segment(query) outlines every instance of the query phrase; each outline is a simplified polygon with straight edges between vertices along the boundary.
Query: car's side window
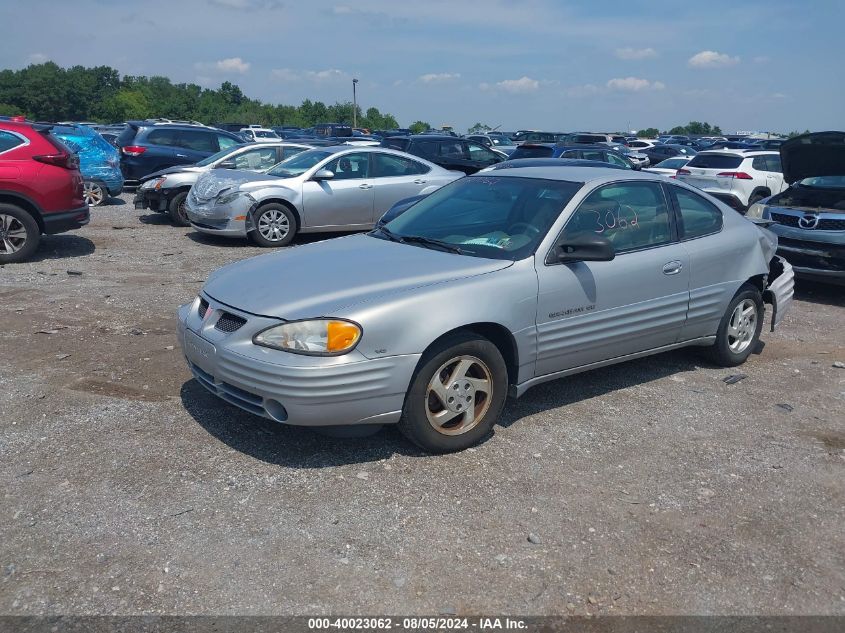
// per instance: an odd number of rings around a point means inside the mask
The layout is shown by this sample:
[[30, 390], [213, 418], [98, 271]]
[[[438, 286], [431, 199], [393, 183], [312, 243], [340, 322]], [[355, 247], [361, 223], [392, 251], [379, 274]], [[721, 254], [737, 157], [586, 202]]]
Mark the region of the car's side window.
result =
[[176, 145], [177, 134], [175, 130], [169, 129], [157, 129], [151, 131], [147, 136], [147, 141], [152, 144], [170, 146]]
[[240, 154], [234, 158], [234, 162], [237, 169], [256, 170], [268, 169], [277, 163], [276, 147], [266, 147], [264, 148], [259, 148], [247, 151]]
[[304, 147], [295, 147], [289, 146], [282, 149], [282, 160], [286, 159], [292, 156], [300, 153], [308, 149]]
[[670, 186], [670, 190], [675, 199], [680, 214], [681, 224], [679, 231], [682, 239], [692, 239], [719, 232], [723, 224], [723, 217], [721, 212], [717, 207], [701, 196], [695, 193], [677, 186]]
[[225, 150], [235, 146], [239, 144], [237, 141], [227, 136], [218, 134], [217, 138], [220, 150]]
[[568, 221], [563, 234], [564, 238], [587, 232], [604, 236], [611, 242], [618, 253], [661, 245], [672, 241], [669, 209], [660, 184], [649, 182], [622, 182], [602, 186], [588, 195]]
[[564, 152], [561, 156], [561, 158], [573, 159], [577, 159], [581, 158], [579, 150], [571, 150]]
[[422, 164], [412, 160], [403, 157], [379, 153], [373, 153], [373, 161], [374, 177], [391, 177], [423, 174], [429, 171], [429, 168]]
[[18, 146], [24, 144], [24, 140], [17, 136], [8, 132], [0, 131], [0, 153], [6, 152]]
[[[434, 157], [438, 155], [438, 145], [436, 141], [418, 141], [415, 148], [421, 156]], [[404, 150], [404, 147], [395, 147], [395, 149]]]
[[759, 171], [769, 171], [767, 161], [766, 162], [766, 156], [757, 156], [753, 158], [752, 163], [752, 168]]
[[487, 148], [477, 143], [472, 142], [467, 143], [470, 159], [476, 161], [487, 163], [492, 163], [499, 162], [499, 157], [493, 152]]
[[604, 162], [609, 162], [605, 160], [605, 153], [600, 150], [582, 150], [582, 155], [584, 159], [597, 161]]
[[468, 158], [468, 153], [465, 144], [458, 141], [444, 141], [440, 143], [439, 152], [441, 156], [454, 159], [464, 159]]
[[764, 157], [766, 158], [767, 166], [768, 167], [767, 171], [778, 173], [782, 173], [782, 167], [781, 160], [779, 155], [771, 155]]
[[606, 153], [608, 163], [627, 168], [630, 166], [625, 160], [620, 157], [616, 156], [611, 152]]
[[178, 134], [178, 145], [187, 149], [203, 152], [209, 152], [213, 153], [218, 151], [216, 140], [216, 135], [202, 130], [189, 130], [180, 130]]
[[325, 168], [333, 172], [335, 177], [331, 180], [363, 179], [369, 176], [369, 153], [353, 153], [351, 154], [346, 154], [328, 163]]

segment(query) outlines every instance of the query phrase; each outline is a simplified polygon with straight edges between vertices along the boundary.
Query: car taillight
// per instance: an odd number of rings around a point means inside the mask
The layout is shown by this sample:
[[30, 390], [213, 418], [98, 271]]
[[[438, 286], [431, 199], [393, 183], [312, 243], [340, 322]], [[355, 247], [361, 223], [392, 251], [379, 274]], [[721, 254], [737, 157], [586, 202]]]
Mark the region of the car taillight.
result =
[[683, 169], [678, 169], [676, 172], [676, 176], [679, 175], [690, 175], [691, 173], [689, 170], [685, 169], [681, 168]]
[[125, 146], [121, 148], [122, 153], [129, 156], [138, 156], [144, 153], [147, 148], [142, 146]]
[[31, 157], [35, 160], [50, 165], [71, 170], [79, 169], [79, 159], [76, 154], [64, 153], [55, 153], [57, 154], [38, 155]]
[[730, 171], [728, 172], [723, 172], [717, 173], [717, 176], [734, 178], [735, 179], [749, 180], [753, 180], [752, 176], [744, 172], [734, 172]]

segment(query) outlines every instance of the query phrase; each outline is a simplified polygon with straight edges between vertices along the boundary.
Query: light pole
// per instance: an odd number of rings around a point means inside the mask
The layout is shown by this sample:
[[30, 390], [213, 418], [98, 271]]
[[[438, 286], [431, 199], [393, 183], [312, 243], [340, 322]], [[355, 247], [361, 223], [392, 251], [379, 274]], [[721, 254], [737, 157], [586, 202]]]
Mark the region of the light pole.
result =
[[358, 78], [353, 78], [352, 82], [353, 84], [353, 128], [357, 127], [357, 102], [356, 87], [358, 82]]

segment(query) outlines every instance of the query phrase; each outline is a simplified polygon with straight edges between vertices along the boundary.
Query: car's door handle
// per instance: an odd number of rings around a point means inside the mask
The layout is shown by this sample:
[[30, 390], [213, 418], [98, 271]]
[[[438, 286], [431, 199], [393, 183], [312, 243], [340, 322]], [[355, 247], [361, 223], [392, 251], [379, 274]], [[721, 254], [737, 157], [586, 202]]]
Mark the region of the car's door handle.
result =
[[414, 184], [423, 184], [427, 183], [427, 180], [419, 179], [413, 180]]
[[373, 186], [374, 185], [365, 183], [360, 185], [359, 184], [359, 188], [365, 190], [367, 190], [373, 188]]
[[683, 266], [681, 261], [676, 260], [664, 264], [662, 271], [666, 275], [673, 275], [677, 274], [682, 270]]
[[188, 156], [186, 155], [177, 153], [176, 156], [176, 157], [183, 158], [188, 158]]

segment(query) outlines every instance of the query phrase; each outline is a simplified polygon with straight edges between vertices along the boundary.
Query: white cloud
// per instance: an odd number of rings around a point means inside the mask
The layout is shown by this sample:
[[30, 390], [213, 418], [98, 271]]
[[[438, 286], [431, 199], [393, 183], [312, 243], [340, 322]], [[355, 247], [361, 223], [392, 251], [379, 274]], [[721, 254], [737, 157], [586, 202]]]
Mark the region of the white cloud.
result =
[[495, 86], [500, 89], [514, 94], [523, 93], [534, 92], [538, 90], [540, 85], [540, 81], [524, 76], [518, 79], [510, 79], [501, 81], [496, 83]]
[[458, 79], [461, 77], [460, 73], [429, 73], [420, 76], [418, 80], [424, 83], [439, 83]]
[[705, 50], [691, 57], [688, 61], [689, 67], [702, 68], [710, 68], [732, 66], [738, 64], [741, 59], [737, 56], [731, 56], [727, 54], [721, 53], [715, 51]]
[[283, 3], [279, 0], [210, 0], [210, 4], [223, 8], [228, 9], [244, 11], [251, 11], [263, 9], [269, 10], [283, 8]]
[[49, 57], [42, 53], [39, 52], [31, 54], [27, 57], [27, 64], [41, 64], [49, 61]]
[[322, 83], [351, 79], [350, 75], [338, 69], [329, 69], [317, 71], [310, 70], [298, 71], [288, 68], [272, 69], [270, 75], [272, 79], [283, 81], [308, 81]]
[[629, 47], [625, 48], [620, 48], [615, 51], [617, 57], [626, 60], [639, 60], [657, 57], [657, 52], [652, 48], [637, 49]]
[[649, 89], [654, 90], [663, 90], [666, 85], [659, 81], [652, 82], [646, 79], [631, 77], [626, 78], [615, 78], [610, 80], [606, 83], [606, 87], [611, 90], [622, 91], [636, 92]]
[[224, 59], [214, 62], [201, 62], [194, 65], [197, 70], [207, 73], [209, 72], [221, 74], [244, 74], [249, 71], [251, 64], [242, 60], [240, 57], [233, 57]]

